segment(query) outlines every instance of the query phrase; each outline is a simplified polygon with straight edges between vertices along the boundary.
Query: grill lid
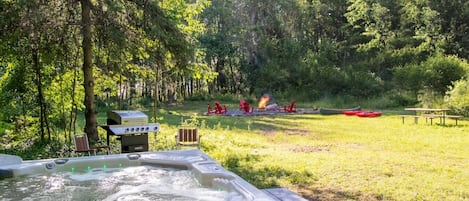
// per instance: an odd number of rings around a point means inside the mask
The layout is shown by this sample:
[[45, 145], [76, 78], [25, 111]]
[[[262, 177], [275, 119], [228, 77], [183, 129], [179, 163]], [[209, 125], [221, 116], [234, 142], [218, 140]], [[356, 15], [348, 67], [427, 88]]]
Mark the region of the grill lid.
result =
[[108, 122], [106, 122], [110, 125], [118, 124], [125, 125], [138, 125], [147, 124], [148, 122], [148, 116], [144, 113], [140, 111], [134, 110], [115, 110], [113, 111], [109, 111], [107, 114]]

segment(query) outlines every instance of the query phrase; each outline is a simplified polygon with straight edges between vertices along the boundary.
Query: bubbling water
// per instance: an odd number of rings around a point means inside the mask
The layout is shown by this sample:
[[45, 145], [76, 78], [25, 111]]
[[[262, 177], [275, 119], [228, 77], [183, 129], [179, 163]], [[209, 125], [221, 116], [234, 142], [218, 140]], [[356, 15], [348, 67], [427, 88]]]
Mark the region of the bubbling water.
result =
[[191, 171], [168, 168], [158, 168], [150, 166], [138, 166], [138, 167], [95, 169], [91, 169], [85, 172], [61, 173], [55, 173], [48, 175], [38, 175], [20, 178], [16, 178], [5, 180], [0, 180], [0, 200], [101, 200], [112, 201], [116, 200], [121, 201], [133, 200], [140, 201], [166, 201], [170, 200], [177, 201], [191, 201], [195, 200], [206, 201], [233, 200], [243, 200], [242, 196], [235, 192], [221, 191], [214, 189], [207, 188], [202, 186], [193, 175]]

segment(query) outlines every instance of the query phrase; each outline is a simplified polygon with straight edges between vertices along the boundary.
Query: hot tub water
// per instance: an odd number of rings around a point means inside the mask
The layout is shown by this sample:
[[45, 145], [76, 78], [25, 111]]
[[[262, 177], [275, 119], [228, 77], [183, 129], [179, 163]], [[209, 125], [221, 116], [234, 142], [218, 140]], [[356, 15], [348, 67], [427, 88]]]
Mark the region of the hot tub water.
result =
[[198, 150], [186, 150], [182, 151], [144, 152], [137, 153], [104, 155], [98, 156], [24, 161], [16, 156], [0, 154], [0, 200], [122, 200], [172, 200], [176, 201], [201, 200], [271, 201], [276, 200], [305, 200], [300, 198], [290, 199], [286, 193], [280, 192], [282, 196], [278, 196], [273, 190], [260, 190], [232, 172], [226, 170], [204, 153]]
[[169, 168], [160, 168], [149, 166], [136, 166], [138, 167], [114, 168], [97, 168], [91, 169], [87, 172], [69, 172], [49, 174], [48, 175], [19, 177], [0, 181], [0, 188], [2, 192], [0, 195], [0, 200], [174, 200], [181, 201], [204, 200], [208, 201], [223, 200], [244, 200], [238, 193], [224, 191], [203, 187], [189, 170], [181, 170]]

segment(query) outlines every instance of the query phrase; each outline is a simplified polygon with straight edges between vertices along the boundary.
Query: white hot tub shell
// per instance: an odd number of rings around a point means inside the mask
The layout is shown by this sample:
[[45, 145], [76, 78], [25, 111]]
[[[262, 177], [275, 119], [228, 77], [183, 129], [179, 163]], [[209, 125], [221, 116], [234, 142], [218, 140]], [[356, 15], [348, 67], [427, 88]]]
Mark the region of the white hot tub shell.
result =
[[[209, 188], [238, 193], [246, 200], [258, 201], [285, 200], [274, 196], [267, 191], [258, 189], [237, 175], [225, 169], [215, 161], [204, 153], [198, 150], [184, 150], [180, 151], [146, 152], [122, 154], [93, 156], [87, 157], [66, 158], [22, 161], [18, 156], [4, 155], [0, 154], [0, 179], [30, 175], [35, 175], [48, 174], [56, 172], [76, 171], [85, 170], [91, 167], [127, 167], [148, 165], [158, 167], [163, 167], [187, 170], [191, 171], [194, 176], [202, 186]], [[299, 201], [304, 199], [297, 197]], [[288, 200], [298, 200], [289, 198]]]

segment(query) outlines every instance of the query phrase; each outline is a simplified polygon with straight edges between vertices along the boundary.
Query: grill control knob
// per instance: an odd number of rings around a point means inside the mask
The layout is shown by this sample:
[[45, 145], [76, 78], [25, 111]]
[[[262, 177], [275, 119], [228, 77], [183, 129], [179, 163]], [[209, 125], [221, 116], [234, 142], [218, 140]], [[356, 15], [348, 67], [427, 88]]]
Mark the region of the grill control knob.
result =
[[149, 127], [145, 127], [147, 128], [144, 130], [148, 131], [149, 129]]
[[154, 130], [158, 130], [158, 127], [154, 127], [153, 131]]
[[129, 132], [129, 128], [127, 128], [126, 127], [125, 132]]
[[131, 128], [132, 133], [135, 129], [133, 128]]
[[137, 131], [139, 131], [139, 128], [134, 129]]

